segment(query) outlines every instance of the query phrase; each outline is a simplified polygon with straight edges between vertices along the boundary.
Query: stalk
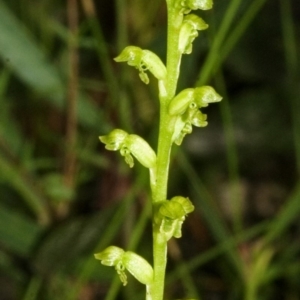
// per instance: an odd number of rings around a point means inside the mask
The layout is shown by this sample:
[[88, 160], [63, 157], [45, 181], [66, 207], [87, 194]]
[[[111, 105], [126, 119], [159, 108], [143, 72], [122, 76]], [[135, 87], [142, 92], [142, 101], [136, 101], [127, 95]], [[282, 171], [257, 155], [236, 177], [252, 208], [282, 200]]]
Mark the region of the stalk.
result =
[[[167, 198], [167, 189], [169, 172], [170, 158], [172, 143], [172, 138], [176, 118], [169, 115], [167, 110], [169, 103], [175, 95], [179, 74], [179, 70], [181, 59], [181, 54], [178, 49], [178, 39], [181, 22], [176, 22], [176, 16], [178, 19], [178, 14], [175, 14], [174, 9], [169, 5], [169, 1], [167, 1], [168, 7], [168, 25], [167, 58], [167, 70], [166, 91], [166, 95], [160, 97], [160, 119], [157, 156], [157, 181], [152, 193], [153, 204], [159, 201], [166, 200]], [[167, 243], [160, 233], [153, 229], [153, 246], [154, 268], [154, 281], [150, 292], [153, 300], [162, 300], [163, 298], [165, 277], [167, 258]], [[153, 227], [154, 225], [154, 217], [153, 219]]]

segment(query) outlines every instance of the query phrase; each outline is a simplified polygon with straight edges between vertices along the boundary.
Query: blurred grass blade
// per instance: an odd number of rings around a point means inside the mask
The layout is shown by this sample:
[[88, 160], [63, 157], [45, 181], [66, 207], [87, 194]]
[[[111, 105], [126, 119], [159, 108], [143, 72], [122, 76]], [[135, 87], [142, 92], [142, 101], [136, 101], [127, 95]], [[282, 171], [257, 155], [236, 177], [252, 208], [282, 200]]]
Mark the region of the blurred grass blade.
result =
[[46, 206], [45, 200], [35, 192], [32, 186], [28, 183], [26, 181], [22, 176], [21, 171], [0, 154], [0, 169], [1, 179], [7, 181], [19, 194], [26, 203], [30, 210], [34, 212], [34, 213], [42, 224], [47, 224], [49, 221], [49, 213]]
[[36, 276], [31, 279], [29, 283], [25, 294], [23, 298], [23, 300], [33, 300], [38, 299], [38, 294], [40, 289], [42, 285], [42, 278]]
[[300, 184], [299, 182], [292, 195], [287, 201], [285, 205], [282, 209], [277, 215], [272, 222], [272, 227], [271, 225], [270, 229], [268, 233], [267, 232], [265, 238], [266, 242], [270, 242], [282, 235], [283, 233], [291, 224], [296, 218], [299, 218], [300, 210]]
[[[29, 33], [4, 4], [3, 2], [0, 2], [0, 57], [4, 62], [7, 68], [12, 70], [18, 77], [35, 91], [46, 96], [48, 101], [50, 100], [52, 104], [61, 109], [64, 107], [64, 102], [66, 90], [63, 82], [57, 69], [50, 63]], [[103, 123], [103, 117], [93, 103], [87, 99], [87, 95], [79, 94], [77, 114], [79, 122], [83, 125], [94, 128], [99, 128]]]
[[217, 33], [215, 36], [211, 49], [201, 71], [199, 75], [199, 79], [196, 84], [196, 86], [200, 86], [204, 84], [209, 81], [210, 77], [216, 72], [222, 63], [226, 58], [230, 52], [237, 43], [267, 0], [256, 0], [252, 1], [250, 5], [243, 15], [239, 20], [236, 27], [232, 28], [232, 29], [227, 39], [225, 38], [231, 28], [230, 27], [237, 12], [241, 1], [239, 0], [233, 0], [229, 6]]
[[221, 46], [229, 30], [234, 18], [235, 17], [241, 2], [241, 0], [232, 0], [229, 5], [227, 10], [219, 27], [219, 29], [214, 38], [214, 40], [211, 46], [210, 51], [206, 60], [201, 70], [200, 76], [196, 86], [200, 86], [204, 84], [204, 83], [208, 81], [214, 67], [215, 63], [218, 59]]
[[290, 101], [291, 111], [293, 130], [295, 151], [297, 166], [298, 175], [300, 175], [300, 120], [299, 116], [300, 108], [299, 102], [300, 96], [299, 87], [299, 60], [297, 46], [296, 27], [295, 23], [293, 19], [292, 10], [291, 4], [289, 0], [280, 0], [281, 19], [282, 31], [284, 48], [284, 52], [286, 64], [287, 75], [287, 95]]
[[0, 98], [2, 98], [5, 93], [7, 89], [8, 85], [11, 75], [9, 71], [7, 70], [2, 70], [0, 76]]
[[0, 4], [0, 55], [6, 64], [25, 82], [31, 86], [36, 90], [43, 93], [46, 93], [55, 97], [59, 96], [61, 97], [63, 93], [63, 86], [56, 71], [52, 65], [47, 62], [44, 56], [22, 25], [2, 2]]
[[[234, 248], [238, 246], [238, 244], [243, 243], [254, 238], [259, 235], [266, 231], [266, 229], [270, 228], [270, 222], [263, 222], [259, 224], [240, 233], [234, 237], [232, 236], [227, 240], [210, 249], [209, 250], [194, 257], [187, 262], [185, 262], [186, 266], [185, 267], [191, 272], [195, 271], [198, 268], [206, 264]], [[170, 284], [176, 280], [180, 275], [179, 269], [181, 268], [181, 265], [179, 264], [174, 271], [171, 272], [168, 276], [168, 284]]]
[[243, 16], [239, 21], [238, 26], [232, 29], [231, 33], [225, 41], [220, 51], [221, 55], [219, 59], [216, 64], [215, 69], [218, 69], [219, 67], [230, 53], [230, 52], [234, 47], [243, 35], [264, 4], [265, 4], [267, 0], [256, 0], [254, 1], [253, 1], [245, 12]]
[[30, 253], [34, 246], [37, 239], [41, 235], [42, 228], [38, 225], [19, 213], [9, 210], [3, 206], [0, 206], [0, 241], [1, 245], [13, 252], [21, 256], [25, 257], [29, 256]]
[[298, 67], [298, 64], [297, 43], [296, 34], [296, 30], [292, 14], [292, 10], [290, 0], [281, 0], [280, 3], [281, 15], [281, 19], [283, 38], [285, 52], [285, 56], [287, 68], [290, 76], [296, 75]]
[[234, 127], [233, 122], [231, 110], [229, 103], [225, 81], [222, 72], [219, 72], [216, 78], [216, 84], [223, 97], [219, 107], [222, 120], [225, 140], [226, 146], [226, 152], [228, 171], [230, 183], [229, 190], [230, 188], [230, 200], [231, 210], [233, 214], [233, 226], [235, 233], [241, 232], [243, 228], [242, 202], [241, 195], [241, 188], [239, 172], [239, 160], [236, 142], [235, 139]]
[[[203, 215], [211, 231], [216, 239], [220, 242], [224, 242], [230, 238], [230, 233], [225, 223], [222, 219], [219, 213], [216, 208], [215, 208], [210, 195], [193, 168], [184, 155], [181, 151], [178, 151], [178, 157], [180, 165], [186, 176], [191, 185], [196, 193], [198, 197], [198, 201], [194, 202], [195, 206]], [[236, 269], [239, 274], [241, 273], [241, 265], [239, 262], [239, 258], [236, 254], [234, 249], [231, 249], [231, 251], [227, 253], [229, 260]]]

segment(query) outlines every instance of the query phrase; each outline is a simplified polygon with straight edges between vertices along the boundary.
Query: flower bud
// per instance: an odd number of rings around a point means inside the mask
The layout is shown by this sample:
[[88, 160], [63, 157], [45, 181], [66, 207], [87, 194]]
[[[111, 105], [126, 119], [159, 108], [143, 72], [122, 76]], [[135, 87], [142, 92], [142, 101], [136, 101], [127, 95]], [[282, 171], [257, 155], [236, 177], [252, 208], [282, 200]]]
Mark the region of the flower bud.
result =
[[124, 266], [137, 280], [143, 284], [148, 285], [152, 283], [153, 279], [153, 269], [149, 263], [142, 257], [135, 253], [130, 251], [126, 251], [124, 255], [122, 260]]
[[95, 254], [94, 255], [96, 259], [101, 261], [102, 264], [108, 266], [115, 266], [121, 261], [124, 254], [125, 253], [124, 250], [116, 246], [110, 246], [106, 248], [106, 249], [99, 253]]
[[204, 30], [208, 28], [208, 25], [201, 18], [196, 15], [192, 14], [185, 16], [182, 23], [179, 35], [179, 51], [184, 54], [190, 54], [192, 51], [192, 43], [194, 40], [198, 35], [198, 30]]
[[218, 102], [222, 100], [222, 97], [210, 86], [203, 86], [195, 89], [194, 96], [195, 102], [197, 103], [198, 107], [206, 107], [210, 103]]
[[131, 134], [126, 137], [125, 143], [126, 147], [130, 152], [141, 164], [147, 168], [154, 168], [156, 165], [156, 155], [154, 151], [150, 146], [144, 139], [139, 136], [134, 134]]
[[173, 116], [176, 115], [180, 115], [184, 113], [191, 102], [194, 98], [194, 90], [193, 88], [189, 88], [182, 91], [172, 99], [169, 105], [169, 114]]
[[105, 147], [107, 149], [113, 151], [119, 150], [124, 142], [124, 141], [128, 135], [128, 133], [123, 130], [119, 129], [113, 129], [109, 134], [104, 136], [100, 136], [99, 138], [102, 143], [106, 144]]

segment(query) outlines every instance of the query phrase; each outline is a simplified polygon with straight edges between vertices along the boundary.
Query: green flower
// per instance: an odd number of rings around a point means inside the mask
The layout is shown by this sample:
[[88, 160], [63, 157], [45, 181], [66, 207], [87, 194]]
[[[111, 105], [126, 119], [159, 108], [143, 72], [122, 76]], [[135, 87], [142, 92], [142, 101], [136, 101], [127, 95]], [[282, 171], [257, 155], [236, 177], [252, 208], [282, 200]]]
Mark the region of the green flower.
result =
[[100, 141], [105, 144], [105, 148], [112, 151], [115, 151], [119, 150], [121, 155], [125, 157], [125, 161], [130, 167], [134, 167], [134, 161], [132, 156], [134, 156], [141, 164], [147, 168], [152, 169], [156, 167], [156, 155], [154, 151], [146, 141], [139, 136], [134, 134], [130, 134], [120, 129], [115, 129], [108, 134], [109, 135], [99, 137]]
[[122, 249], [116, 246], [109, 246], [101, 252], [94, 255], [96, 259], [100, 260], [103, 265], [110, 266], [114, 266], [118, 274], [123, 285], [127, 285], [127, 276], [125, 272], [126, 268], [140, 283], [147, 285], [151, 284], [153, 280], [153, 270], [151, 266], [145, 259], [133, 252], [129, 251], [126, 252]]
[[207, 115], [202, 113], [199, 109], [206, 106], [210, 103], [221, 101], [222, 97], [210, 86], [203, 86], [195, 89], [189, 88], [184, 90], [172, 99], [169, 105], [169, 114], [175, 116], [177, 115], [178, 117], [176, 121], [173, 136], [173, 141], [179, 146], [182, 142], [182, 141], [186, 134], [190, 134], [192, 131], [192, 125], [199, 127], [203, 127], [207, 126]]
[[140, 71], [139, 72], [140, 79], [146, 84], [150, 83], [149, 82], [149, 77], [145, 72], [149, 70], [159, 81], [166, 79], [166, 68], [158, 56], [152, 52], [148, 50], [144, 50], [138, 47], [134, 46], [127, 46], [114, 60], [117, 62], [127, 62], [129, 66], [133, 66]]
[[181, 228], [187, 214], [193, 211], [194, 207], [190, 200], [186, 198], [180, 196], [176, 196], [169, 200], [162, 201], [156, 204], [155, 210], [154, 221], [156, 225], [157, 229], [164, 237], [168, 241], [171, 237], [180, 238], [182, 234], [181, 233]]

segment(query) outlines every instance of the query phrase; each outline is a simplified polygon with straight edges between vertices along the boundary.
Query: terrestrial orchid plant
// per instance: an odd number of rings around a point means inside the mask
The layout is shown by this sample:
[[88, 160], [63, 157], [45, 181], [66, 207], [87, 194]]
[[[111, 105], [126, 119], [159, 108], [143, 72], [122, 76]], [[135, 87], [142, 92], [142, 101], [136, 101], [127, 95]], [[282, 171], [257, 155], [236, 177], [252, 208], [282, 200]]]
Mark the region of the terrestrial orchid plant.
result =
[[186, 134], [192, 133], [192, 126], [203, 127], [207, 125], [207, 116], [199, 110], [212, 103], [221, 101], [222, 97], [211, 86], [204, 86], [193, 88], [188, 88], [176, 94], [176, 90], [180, 69], [181, 58], [183, 54], [190, 54], [192, 50], [192, 44], [199, 31], [207, 29], [208, 25], [197, 15], [190, 12], [194, 10], [210, 10], [213, 5], [212, 0], [166, 0], [168, 17], [167, 60], [166, 66], [156, 54], [148, 50], [142, 49], [136, 46], [128, 46], [115, 58], [115, 62], [125, 62], [139, 71], [139, 77], [145, 84], [149, 83], [148, 71], [158, 80], [160, 111], [158, 142], [157, 152], [140, 136], [128, 133], [121, 129], [114, 129], [109, 134], [100, 137], [100, 141], [105, 144], [105, 148], [112, 151], [120, 151], [126, 162], [130, 167], [134, 167], [134, 158], [140, 162], [144, 167], [149, 169], [152, 204], [153, 246], [153, 265], [134, 252], [124, 250], [116, 246], [110, 246], [95, 255], [96, 259], [100, 260], [103, 265], [113, 266], [118, 274], [123, 285], [127, 285], [127, 278], [126, 271], [132, 274], [138, 281], [146, 286], [146, 300], [163, 300], [165, 274], [167, 259], [167, 243], [172, 237], [181, 238], [181, 228], [186, 216], [195, 209], [188, 197], [178, 196], [167, 199], [167, 188], [171, 148], [174, 143], [180, 146]]

